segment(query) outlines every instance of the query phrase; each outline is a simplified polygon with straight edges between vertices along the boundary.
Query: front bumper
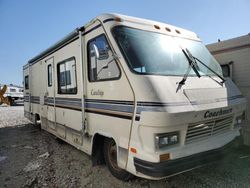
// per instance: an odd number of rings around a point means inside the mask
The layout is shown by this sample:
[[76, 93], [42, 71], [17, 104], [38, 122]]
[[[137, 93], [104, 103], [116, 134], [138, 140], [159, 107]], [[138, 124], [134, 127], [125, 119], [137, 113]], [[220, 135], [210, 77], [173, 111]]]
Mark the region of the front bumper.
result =
[[170, 176], [185, 171], [190, 170], [197, 167], [202, 166], [209, 163], [223, 159], [224, 156], [232, 150], [235, 145], [238, 141], [238, 139], [234, 139], [234, 140], [224, 146], [223, 147], [211, 150], [196, 154], [181, 158], [162, 162], [156, 163], [140, 160], [142, 159], [134, 158], [134, 164], [137, 172], [139, 172], [145, 175], [150, 176], [156, 178], [160, 178]]

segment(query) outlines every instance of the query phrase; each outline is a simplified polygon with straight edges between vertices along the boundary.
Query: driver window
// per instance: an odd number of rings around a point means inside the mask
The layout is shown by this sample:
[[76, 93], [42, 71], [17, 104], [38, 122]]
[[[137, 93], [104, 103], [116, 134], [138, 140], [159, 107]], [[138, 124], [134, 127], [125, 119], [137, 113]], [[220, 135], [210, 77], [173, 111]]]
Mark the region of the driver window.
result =
[[104, 35], [101, 35], [89, 41], [87, 46], [88, 52], [88, 73], [89, 81], [92, 82], [98, 81], [111, 80], [118, 79], [120, 76], [120, 72], [115, 60], [113, 56], [113, 54], [106, 39]]

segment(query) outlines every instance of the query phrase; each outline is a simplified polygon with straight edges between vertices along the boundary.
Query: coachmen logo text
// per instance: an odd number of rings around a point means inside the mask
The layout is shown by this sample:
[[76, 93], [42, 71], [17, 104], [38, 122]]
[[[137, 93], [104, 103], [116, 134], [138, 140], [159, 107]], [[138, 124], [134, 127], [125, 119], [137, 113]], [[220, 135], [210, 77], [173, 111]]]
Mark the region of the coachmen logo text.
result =
[[214, 112], [209, 111], [209, 110], [205, 112], [204, 117], [204, 118], [208, 118], [215, 117], [230, 113], [232, 112], [232, 108], [228, 109], [223, 109], [225, 110], [221, 109], [217, 111], [212, 111]]
[[96, 90], [92, 89], [91, 91], [91, 95], [98, 95], [102, 97], [104, 95], [104, 91], [97, 89], [99, 90]]

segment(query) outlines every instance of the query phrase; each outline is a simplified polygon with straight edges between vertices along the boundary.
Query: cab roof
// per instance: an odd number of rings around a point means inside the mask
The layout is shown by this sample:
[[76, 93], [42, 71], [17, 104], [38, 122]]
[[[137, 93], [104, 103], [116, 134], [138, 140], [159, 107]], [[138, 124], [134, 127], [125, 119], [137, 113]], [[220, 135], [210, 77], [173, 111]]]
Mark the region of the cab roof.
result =
[[23, 66], [23, 69], [26, 69], [31, 63], [31, 65], [41, 60], [45, 57], [53, 53], [64, 46], [75, 40], [79, 38], [79, 32], [82, 32], [83, 35], [91, 31], [86, 29], [98, 20], [102, 22], [104, 24], [108, 22], [114, 21], [117, 22], [124, 22], [124, 23], [128, 22], [144, 26], [152, 26], [157, 31], [163, 32], [167, 32], [170, 35], [184, 37], [196, 40], [200, 40], [198, 36], [193, 32], [177, 27], [168, 24], [162, 23], [155, 21], [134, 17], [113, 13], [105, 13], [107, 14], [102, 14], [98, 16], [83, 26], [79, 27], [78, 27], [71, 32], [62, 39], [56, 43], [33, 58], [29, 60], [27, 64]]

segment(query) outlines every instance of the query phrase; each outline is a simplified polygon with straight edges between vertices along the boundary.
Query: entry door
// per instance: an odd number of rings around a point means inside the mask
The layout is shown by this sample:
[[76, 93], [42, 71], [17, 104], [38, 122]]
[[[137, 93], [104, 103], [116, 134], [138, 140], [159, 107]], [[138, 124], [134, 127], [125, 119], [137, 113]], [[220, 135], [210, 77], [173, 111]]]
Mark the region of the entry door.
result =
[[24, 79], [23, 77], [24, 83], [24, 110], [25, 112], [29, 112], [29, 113], [31, 112], [30, 97], [30, 88], [29, 90], [30, 86], [29, 81], [30, 67], [28, 68], [26, 68], [23, 73], [24, 75]]
[[50, 129], [54, 129], [55, 131], [56, 125], [56, 115], [55, 110], [56, 112], [55, 103], [55, 72], [54, 63], [54, 59], [52, 56], [50, 59], [46, 60], [46, 64], [47, 80], [47, 91], [45, 95], [45, 97], [47, 108], [47, 119], [48, 123], [47, 124]]

